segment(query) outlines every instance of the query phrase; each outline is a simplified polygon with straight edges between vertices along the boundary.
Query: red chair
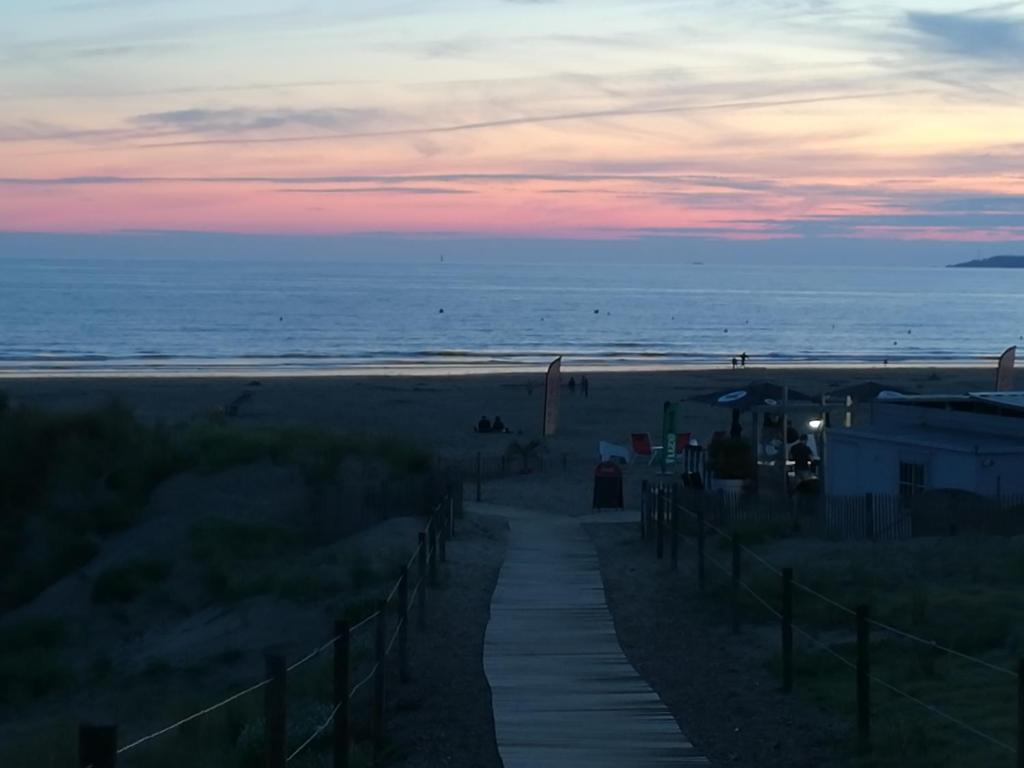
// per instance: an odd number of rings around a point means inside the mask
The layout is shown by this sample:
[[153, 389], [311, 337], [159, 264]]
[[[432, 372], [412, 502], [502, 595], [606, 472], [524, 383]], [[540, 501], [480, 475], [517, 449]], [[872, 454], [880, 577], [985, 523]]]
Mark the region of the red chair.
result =
[[675, 452], [677, 456], [683, 454], [690, 442], [691, 436], [690, 431], [676, 434]]
[[652, 444], [649, 433], [631, 433], [631, 448], [633, 457], [642, 456], [649, 457], [648, 465], [653, 464], [661, 454], [662, 446]]

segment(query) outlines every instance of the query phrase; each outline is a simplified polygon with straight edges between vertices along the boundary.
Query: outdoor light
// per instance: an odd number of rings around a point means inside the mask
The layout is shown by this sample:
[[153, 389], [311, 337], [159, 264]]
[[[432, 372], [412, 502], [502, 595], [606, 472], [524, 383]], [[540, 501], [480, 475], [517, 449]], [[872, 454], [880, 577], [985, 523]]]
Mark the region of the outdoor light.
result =
[[808, 422], [808, 426], [813, 430], [818, 430], [822, 427], [823, 423], [824, 423], [822, 419], [813, 419]]

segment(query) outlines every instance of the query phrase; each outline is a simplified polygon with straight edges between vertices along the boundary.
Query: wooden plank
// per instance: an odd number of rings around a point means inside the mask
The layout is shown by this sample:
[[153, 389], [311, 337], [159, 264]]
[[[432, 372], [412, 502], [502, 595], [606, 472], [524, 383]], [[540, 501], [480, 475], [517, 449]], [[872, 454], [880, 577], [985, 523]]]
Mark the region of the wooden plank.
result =
[[665, 705], [628, 662], [620, 647], [606, 602], [596, 552], [578, 520], [515, 510], [501, 510], [511, 518], [507, 555], [493, 596], [484, 649], [484, 668], [491, 687], [497, 743], [505, 768], [636, 767], [707, 765], [707, 761], [687, 740]]

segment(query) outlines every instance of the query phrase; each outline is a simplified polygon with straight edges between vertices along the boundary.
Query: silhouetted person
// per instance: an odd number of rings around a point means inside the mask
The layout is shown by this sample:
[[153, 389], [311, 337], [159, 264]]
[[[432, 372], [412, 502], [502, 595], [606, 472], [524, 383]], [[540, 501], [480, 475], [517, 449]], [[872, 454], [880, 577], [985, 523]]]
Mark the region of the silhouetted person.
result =
[[568, 389], [571, 394], [575, 394], [576, 386], [575, 377], [570, 377], [568, 384]]
[[734, 370], [737, 368], [738, 362], [736, 357], [732, 357], [731, 362], [732, 369]]
[[488, 433], [492, 431], [492, 427], [491, 423], [486, 416], [482, 416], [478, 423], [477, 428], [478, 433]]
[[740, 357], [740, 359], [741, 367], [745, 367], [748, 357], [747, 353], [743, 352]]
[[581, 386], [581, 392], [584, 397], [589, 397], [589, 380], [585, 375], [581, 377], [580, 388]]
[[799, 475], [806, 474], [810, 472], [813, 459], [813, 454], [807, 442], [809, 437], [805, 434], [799, 436], [799, 440], [790, 450], [790, 458], [794, 463], [795, 472]]
[[500, 416], [496, 416], [491, 427], [491, 431], [496, 432], [506, 432], [507, 428], [502, 421]]

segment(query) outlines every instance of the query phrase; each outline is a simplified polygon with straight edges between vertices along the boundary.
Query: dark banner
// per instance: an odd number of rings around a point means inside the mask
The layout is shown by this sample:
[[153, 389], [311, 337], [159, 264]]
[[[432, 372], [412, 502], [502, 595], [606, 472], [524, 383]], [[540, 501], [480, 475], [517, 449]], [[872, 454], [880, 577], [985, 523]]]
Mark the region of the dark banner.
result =
[[546, 437], [555, 435], [557, 429], [558, 407], [561, 380], [560, 369], [562, 357], [558, 357], [549, 365], [546, 377], [543, 417], [543, 426], [542, 435]]
[[1016, 345], [1007, 349], [1000, 357], [997, 369], [996, 386], [996, 391], [1011, 391], [1015, 389], [1015, 369]]

